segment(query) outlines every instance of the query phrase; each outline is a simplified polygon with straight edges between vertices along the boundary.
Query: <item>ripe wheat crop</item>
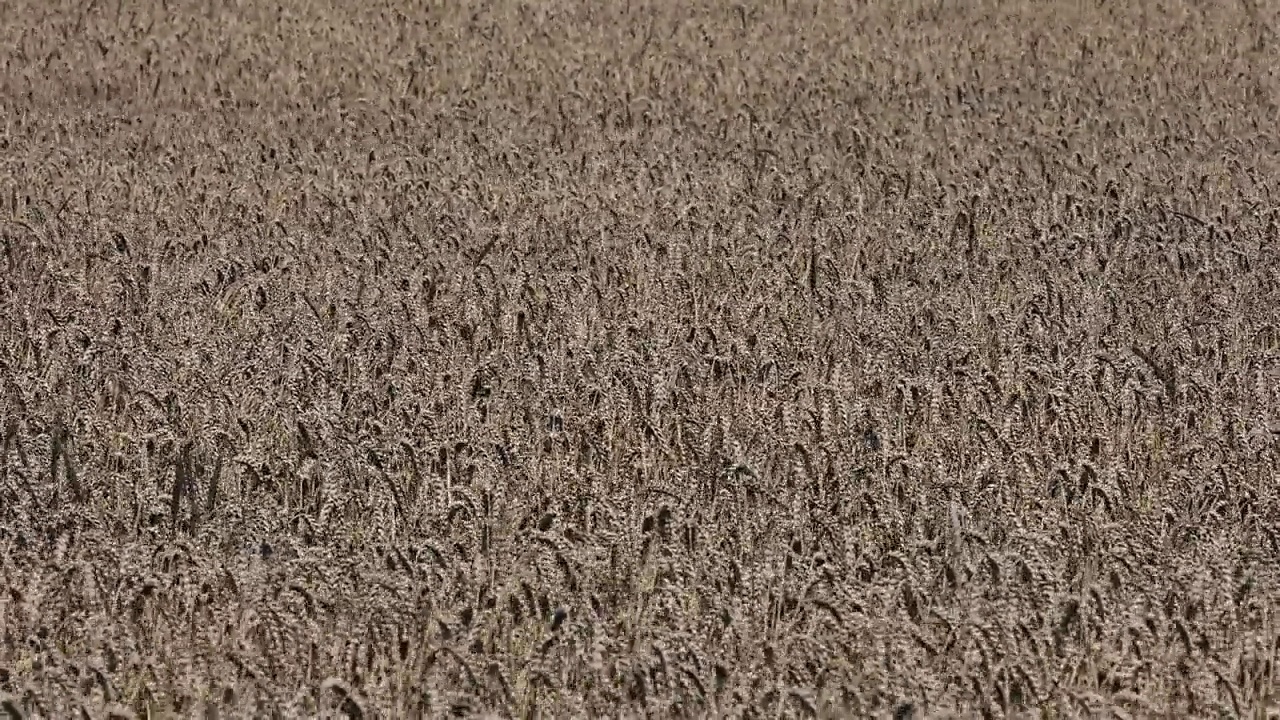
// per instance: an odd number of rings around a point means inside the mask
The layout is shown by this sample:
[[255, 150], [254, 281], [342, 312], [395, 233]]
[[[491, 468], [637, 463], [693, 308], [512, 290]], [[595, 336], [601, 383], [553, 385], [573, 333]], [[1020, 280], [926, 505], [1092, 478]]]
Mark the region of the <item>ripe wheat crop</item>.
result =
[[1277, 10], [1266, 3], [817, 2], [368, 2], [117, 3], [8, 1], [0, 34], [0, 704], [9, 718], [860, 717], [1275, 717], [1280, 714], [1280, 416], [1280, 166]]

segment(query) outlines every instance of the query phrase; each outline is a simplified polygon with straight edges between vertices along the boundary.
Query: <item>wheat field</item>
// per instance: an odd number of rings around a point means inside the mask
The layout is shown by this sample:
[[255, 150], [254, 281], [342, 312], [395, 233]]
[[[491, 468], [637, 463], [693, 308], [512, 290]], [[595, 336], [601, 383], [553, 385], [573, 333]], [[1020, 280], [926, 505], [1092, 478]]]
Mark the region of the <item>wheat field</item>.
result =
[[10, 718], [816, 717], [821, 718], [1280, 718], [1280, 73], [1280, 8], [1268, 2], [779, 1], [757, 3], [557, 0], [138, 2], [5, 0], [0, 15], [0, 708]]

